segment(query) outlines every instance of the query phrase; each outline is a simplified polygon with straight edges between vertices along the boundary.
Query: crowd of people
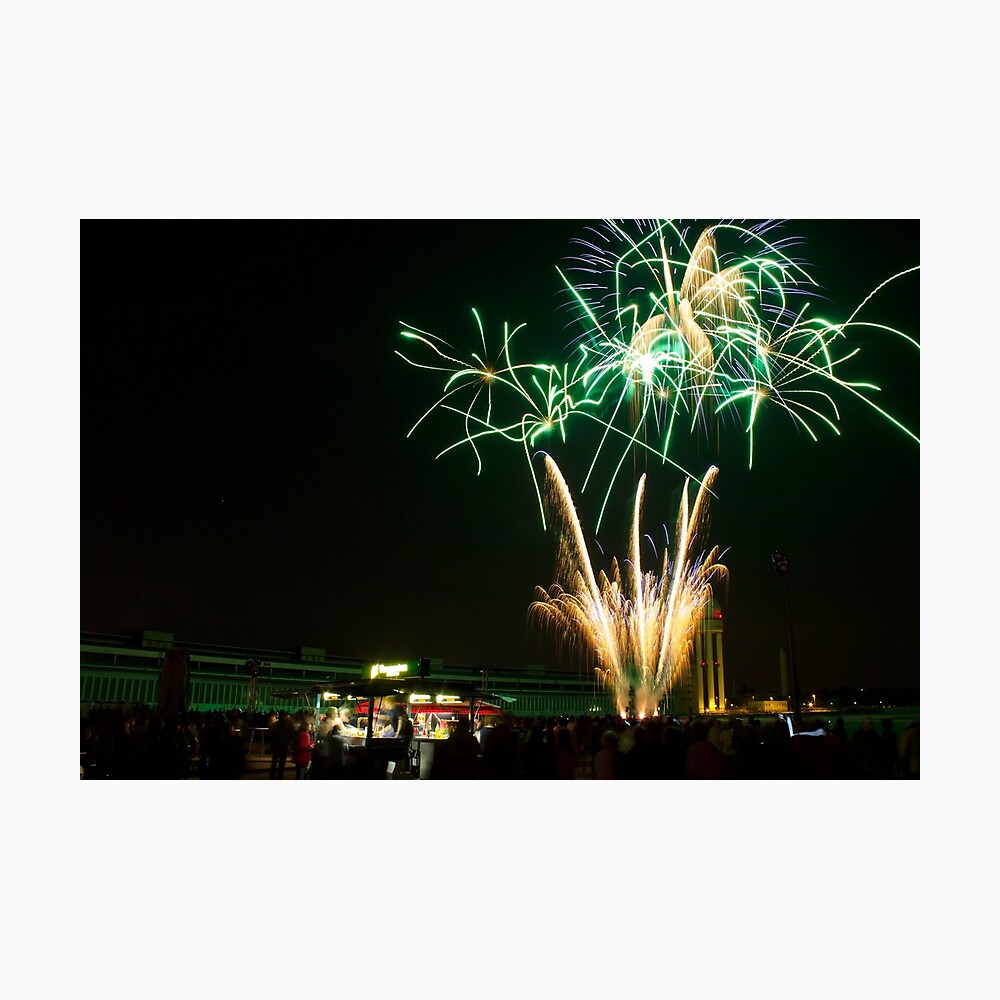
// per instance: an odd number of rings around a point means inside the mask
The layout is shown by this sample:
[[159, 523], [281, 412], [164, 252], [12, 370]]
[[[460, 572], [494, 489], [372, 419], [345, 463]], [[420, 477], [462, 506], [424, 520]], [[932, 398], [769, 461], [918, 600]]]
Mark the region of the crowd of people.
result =
[[[897, 733], [892, 717], [865, 718], [849, 736], [843, 716], [828, 727], [807, 731], [782, 717], [716, 717], [623, 719], [619, 715], [531, 718], [504, 715], [480, 717], [472, 733], [467, 719], [457, 719], [447, 740], [435, 740], [432, 764], [424, 776], [433, 779], [611, 779], [919, 779], [919, 723], [914, 720]], [[378, 751], [360, 768], [361, 756], [350, 751], [358, 730], [348, 706], [329, 712], [275, 712], [250, 718], [244, 711], [179, 713], [162, 717], [148, 706], [98, 708], [81, 719], [81, 777], [89, 779], [235, 779], [244, 776], [253, 732], [266, 733], [270, 778], [329, 779], [362, 776], [414, 777], [413, 722], [402, 705], [377, 720]]]
[[882, 717], [878, 731], [872, 719], [866, 718], [850, 737], [841, 716], [831, 726], [811, 731], [782, 717], [698, 717], [681, 719], [657, 716], [640, 720], [609, 716], [594, 718], [584, 716], [574, 719], [501, 719], [481, 729], [481, 778], [559, 779], [584, 777], [599, 780], [644, 779], [884, 779], [919, 778], [919, 724], [914, 721], [897, 735], [892, 718]]
[[244, 737], [244, 713], [237, 711], [204, 713], [192, 712], [161, 715], [148, 705], [102, 707], [92, 710], [81, 719], [81, 777], [87, 779], [229, 779], [241, 777], [244, 772], [247, 752]]

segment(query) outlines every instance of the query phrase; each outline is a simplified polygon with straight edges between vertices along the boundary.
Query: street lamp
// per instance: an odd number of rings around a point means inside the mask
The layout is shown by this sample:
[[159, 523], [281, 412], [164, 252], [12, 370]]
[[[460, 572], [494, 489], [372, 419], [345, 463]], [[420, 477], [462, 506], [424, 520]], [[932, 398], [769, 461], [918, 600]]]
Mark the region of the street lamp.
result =
[[800, 705], [793, 649], [792, 626], [789, 607], [788, 586], [787, 580], [789, 568], [788, 557], [776, 551], [772, 556], [772, 562], [776, 572], [782, 580], [782, 588], [786, 621], [789, 669], [792, 701], [792, 714], [795, 721], [800, 722]]

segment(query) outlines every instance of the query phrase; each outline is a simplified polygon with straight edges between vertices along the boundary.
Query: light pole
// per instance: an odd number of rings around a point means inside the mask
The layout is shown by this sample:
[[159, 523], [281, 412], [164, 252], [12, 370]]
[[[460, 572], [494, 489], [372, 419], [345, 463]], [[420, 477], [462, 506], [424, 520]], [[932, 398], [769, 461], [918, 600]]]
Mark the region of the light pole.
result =
[[775, 570], [781, 579], [786, 621], [790, 681], [791, 683], [792, 711], [793, 719], [797, 724], [800, 720], [800, 704], [793, 648], [792, 625], [789, 606], [788, 585], [787, 581], [789, 566], [788, 557], [776, 551], [772, 556], [772, 562]]
[[250, 680], [248, 696], [248, 705], [247, 712], [249, 725], [252, 727], [253, 716], [256, 708], [257, 686], [260, 668], [262, 664], [259, 659], [246, 659], [244, 666], [249, 671]]

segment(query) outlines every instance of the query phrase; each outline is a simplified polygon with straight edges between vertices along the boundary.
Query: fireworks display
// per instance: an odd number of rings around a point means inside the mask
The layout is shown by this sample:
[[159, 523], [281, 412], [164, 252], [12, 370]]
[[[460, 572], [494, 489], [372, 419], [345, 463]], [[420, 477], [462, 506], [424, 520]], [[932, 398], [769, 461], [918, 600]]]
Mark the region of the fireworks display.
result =
[[664, 547], [660, 573], [642, 568], [641, 518], [646, 476], [640, 478], [634, 501], [628, 559], [623, 567], [613, 558], [610, 573], [595, 573], [571, 494], [555, 461], [546, 456], [546, 503], [558, 536], [556, 581], [547, 591], [538, 587], [529, 615], [574, 654], [592, 660], [598, 675], [614, 696], [619, 713], [631, 707], [638, 715], [653, 714], [662, 698], [690, 666], [694, 637], [713, 594], [713, 583], [726, 578], [727, 568], [718, 561], [719, 549], [701, 550], [708, 526], [709, 490], [719, 471], [714, 466], [705, 474], [693, 504], [689, 505], [687, 481], [682, 492], [670, 559], [670, 545]]
[[[472, 349], [463, 353], [438, 336], [403, 322], [406, 350], [395, 352], [411, 365], [437, 374], [441, 394], [409, 431], [411, 435], [436, 411], [454, 421], [460, 432], [438, 454], [469, 448], [481, 473], [485, 442], [499, 439], [522, 450], [533, 482], [543, 526], [553, 525], [558, 537], [556, 579], [548, 591], [538, 587], [528, 615], [580, 662], [590, 661], [622, 711], [652, 712], [690, 666], [693, 643], [716, 581], [729, 576], [716, 548], [705, 548], [709, 497], [719, 470], [713, 464], [702, 478], [682, 467], [679, 442], [693, 436], [709, 442], [738, 433], [746, 440], [747, 467], [752, 468], [765, 408], [775, 408], [815, 442], [821, 429], [838, 435], [842, 401], [859, 402], [918, 443], [917, 435], [878, 404], [879, 386], [856, 374], [862, 343], [887, 337], [919, 352], [919, 343], [898, 329], [865, 319], [865, 306], [888, 284], [920, 268], [905, 269], [883, 281], [840, 323], [818, 311], [822, 296], [804, 263], [790, 256], [796, 237], [775, 238], [776, 222], [747, 227], [729, 221], [688, 227], [673, 220], [606, 221], [575, 241], [582, 251], [558, 270], [570, 316], [561, 357], [519, 361], [513, 344], [527, 341], [526, 324], [505, 324], [495, 336], [473, 308], [478, 337]], [[593, 531], [599, 531], [612, 492], [630, 456], [645, 465], [669, 464], [685, 476], [673, 544], [664, 547], [660, 573], [642, 569], [640, 521], [646, 474], [638, 479], [627, 560], [612, 559], [610, 573], [595, 572], [570, 490], [549, 452], [557, 442], [584, 458], [583, 493], [596, 475], [604, 480]], [[545, 475], [540, 482], [535, 459], [544, 455]], [[695, 501], [688, 505], [690, 481], [699, 483]]]
[[815, 441], [819, 427], [839, 434], [838, 398], [860, 400], [917, 442], [917, 436], [877, 404], [878, 385], [847, 374], [860, 352], [851, 333], [869, 327], [920, 348], [900, 330], [864, 322], [863, 306], [881, 289], [910, 270], [888, 277], [841, 323], [813, 314], [817, 286], [802, 265], [787, 254], [795, 239], [771, 240], [771, 223], [751, 228], [724, 222], [698, 228], [695, 240], [676, 220], [640, 221], [628, 225], [610, 220], [579, 243], [585, 251], [560, 273], [574, 312], [567, 359], [515, 362], [514, 339], [526, 326], [507, 323], [491, 351], [483, 321], [474, 309], [479, 336], [475, 350], [464, 356], [439, 337], [403, 323], [402, 337], [426, 351], [423, 362], [397, 351], [409, 364], [443, 375], [443, 393], [411, 429], [410, 434], [436, 409], [450, 414], [462, 431], [439, 455], [467, 446], [482, 470], [481, 443], [490, 437], [509, 441], [524, 450], [544, 525], [546, 511], [532, 457], [552, 434], [564, 441], [586, 420], [597, 434], [583, 488], [585, 492], [602, 455], [609, 454], [611, 470], [594, 529], [599, 529], [608, 499], [628, 456], [640, 451], [697, 479], [674, 459], [678, 435], [708, 434], [713, 425], [735, 427], [746, 436], [748, 465], [752, 468], [758, 419], [764, 407], [777, 406]]

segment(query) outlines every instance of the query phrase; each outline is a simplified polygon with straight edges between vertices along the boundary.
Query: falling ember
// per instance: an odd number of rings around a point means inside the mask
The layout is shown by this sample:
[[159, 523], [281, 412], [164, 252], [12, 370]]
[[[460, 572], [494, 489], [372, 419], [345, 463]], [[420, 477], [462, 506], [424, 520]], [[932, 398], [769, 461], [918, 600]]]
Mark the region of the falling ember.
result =
[[708, 496], [719, 471], [713, 465], [704, 476], [692, 507], [688, 500], [688, 479], [682, 492], [675, 533], [673, 559], [665, 548], [661, 573], [641, 569], [639, 526], [646, 476], [640, 477], [636, 492], [629, 554], [625, 576], [614, 558], [610, 577], [602, 571], [595, 574], [572, 498], [556, 463], [548, 455], [545, 460], [547, 477], [546, 505], [558, 533], [556, 580], [547, 591], [539, 586], [528, 616], [572, 652], [589, 658], [602, 681], [615, 697], [617, 711], [624, 716], [630, 702], [638, 715], [654, 713], [660, 700], [689, 668], [695, 635], [712, 596], [712, 581], [728, 577], [728, 569], [718, 561], [718, 547], [696, 556], [697, 545], [708, 528]]

